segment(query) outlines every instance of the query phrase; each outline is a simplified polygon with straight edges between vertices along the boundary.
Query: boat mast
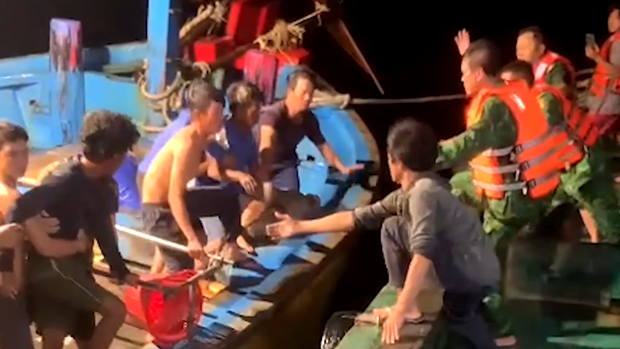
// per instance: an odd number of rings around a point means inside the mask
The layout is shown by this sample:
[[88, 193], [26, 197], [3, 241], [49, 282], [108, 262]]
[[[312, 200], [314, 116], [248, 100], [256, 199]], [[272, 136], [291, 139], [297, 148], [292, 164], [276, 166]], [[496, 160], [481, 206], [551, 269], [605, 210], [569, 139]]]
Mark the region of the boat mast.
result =
[[[180, 57], [179, 16], [181, 12], [181, 0], [149, 0], [148, 6], [147, 43], [148, 50], [146, 59], [148, 63], [146, 68], [147, 84], [147, 90], [149, 94], [156, 95], [162, 93], [168, 85], [172, 83], [176, 76], [177, 70], [175, 63]], [[161, 114], [147, 107], [145, 122], [146, 124], [156, 126], [165, 126], [165, 121]]]

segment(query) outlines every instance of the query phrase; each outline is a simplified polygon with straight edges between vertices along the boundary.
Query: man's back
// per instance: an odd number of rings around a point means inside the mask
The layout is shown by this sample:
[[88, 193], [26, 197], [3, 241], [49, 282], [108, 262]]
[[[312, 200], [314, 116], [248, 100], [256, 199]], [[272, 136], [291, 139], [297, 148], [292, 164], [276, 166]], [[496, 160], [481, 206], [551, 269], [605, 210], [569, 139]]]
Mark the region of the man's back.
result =
[[[412, 225], [412, 233], [409, 239], [413, 249], [420, 248], [427, 251], [431, 251], [429, 257], [433, 261], [439, 280], [446, 289], [461, 290], [475, 290], [481, 287], [494, 287], [499, 283], [500, 271], [499, 262], [495, 254], [493, 245], [482, 229], [478, 213], [455, 197], [437, 178], [427, 177], [418, 180], [413, 187], [406, 194], [409, 207], [420, 206], [424, 209], [409, 210], [411, 216], [407, 217]], [[424, 217], [413, 217], [414, 213], [424, 215], [425, 213], [432, 214], [434, 229], [416, 229], [416, 224]]]

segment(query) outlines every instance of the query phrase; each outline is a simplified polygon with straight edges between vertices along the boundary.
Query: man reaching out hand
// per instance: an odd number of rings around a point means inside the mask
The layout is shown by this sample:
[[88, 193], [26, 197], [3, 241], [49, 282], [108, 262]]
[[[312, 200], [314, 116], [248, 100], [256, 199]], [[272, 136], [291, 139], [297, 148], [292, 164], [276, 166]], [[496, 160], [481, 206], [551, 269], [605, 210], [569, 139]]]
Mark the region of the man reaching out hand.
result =
[[484, 299], [496, 290], [500, 277], [499, 263], [492, 244], [483, 231], [477, 213], [457, 199], [431, 171], [434, 166], [438, 146], [436, 137], [429, 127], [412, 120], [405, 120], [394, 125], [389, 132], [387, 142], [388, 162], [391, 178], [401, 187], [377, 203], [350, 211], [339, 212], [316, 220], [296, 221], [287, 216], [280, 216], [283, 220], [267, 227], [268, 234], [276, 238], [286, 238], [300, 234], [336, 231], [350, 231], [360, 226], [373, 228], [385, 219], [381, 229], [381, 241], [390, 282], [399, 291], [396, 303], [388, 310], [378, 314], [383, 320], [382, 342], [389, 344], [395, 343], [399, 338], [399, 332], [405, 321], [421, 322], [422, 318], [415, 301], [430, 270], [434, 267], [440, 284], [445, 288], [442, 311], [433, 326], [441, 326], [439, 331], [431, 331], [426, 341], [438, 341], [447, 333], [452, 333], [479, 349], [495, 348], [495, 343], [480, 311]]

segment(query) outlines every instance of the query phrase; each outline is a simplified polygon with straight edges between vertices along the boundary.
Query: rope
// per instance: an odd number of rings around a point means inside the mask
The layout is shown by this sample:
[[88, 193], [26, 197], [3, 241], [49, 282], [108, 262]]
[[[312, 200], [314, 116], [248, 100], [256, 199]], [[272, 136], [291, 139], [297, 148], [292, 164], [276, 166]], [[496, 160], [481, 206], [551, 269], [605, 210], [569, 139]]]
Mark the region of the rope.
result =
[[254, 43], [258, 45], [260, 50], [272, 53], [283, 53], [299, 46], [302, 42], [305, 30], [301, 25], [305, 22], [315, 17], [319, 17], [319, 23], [321, 23], [320, 14], [330, 11], [328, 7], [315, 1], [315, 11], [293, 22], [289, 23], [282, 20], [277, 20], [271, 30], [255, 39]]
[[199, 31], [205, 22], [212, 21], [211, 27], [217, 26], [226, 21], [225, 15], [227, 8], [219, 1], [206, 5], [202, 5], [198, 8], [197, 15], [185, 23], [181, 28], [179, 32], [179, 37], [181, 42], [185, 42], [189, 38], [199, 33], [195, 31]]
[[[190, 82], [185, 80], [180, 72], [177, 72], [175, 78], [171, 84], [165, 88], [163, 92], [156, 94], [150, 94], [147, 89], [148, 81], [145, 73], [141, 74], [138, 78], [137, 84], [140, 92], [147, 101], [147, 106], [154, 111], [161, 113], [166, 125], [172, 122], [169, 115], [171, 112], [175, 112], [183, 107], [184, 97], [186, 88], [189, 86]], [[194, 62], [191, 67], [199, 73], [202, 78], [206, 78], [211, 72], [210, 66], [204, 62]], [[145, 132], [160, 132], [164, 130], [166, 126], [152, 126], [146, 125], [146, 120], [144, 120], [141, 126]], [[145, 72], [148, 68], [148, 61], [145, 60], [144, 67]]]
[[[408, 104], [414, 104], [435, 102], [456, 100], [460, 100], [466, 98], [466, 95], [462, 94], [409, 98], [391, 99], [375, 99], [353, 98], [348, 94], [331, 94], [327, 92], [317, 90], [313, 96], [311, 107], [332, 106], [336, 106], [341, 109], [343, 109], [350, 105], [371, 105]], [[577, 72], [576, 75], [581, 76], [594, 73], [594, 69], [585, 69]], [[576, 81], [577, 88], [582, 88], [588, 84], [588, 80]]]

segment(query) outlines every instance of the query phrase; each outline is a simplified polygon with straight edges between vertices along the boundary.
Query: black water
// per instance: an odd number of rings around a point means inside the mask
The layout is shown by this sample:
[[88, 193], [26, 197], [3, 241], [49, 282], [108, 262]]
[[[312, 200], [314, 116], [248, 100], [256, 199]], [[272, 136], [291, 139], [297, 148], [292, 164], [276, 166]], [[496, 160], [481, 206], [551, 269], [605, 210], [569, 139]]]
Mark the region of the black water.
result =
[[[377, 74], [389, 98], [411, 97], [463, 93], [460, 81], [460, 60], [452, 38], [460, 28], [468, 27], [473, 38], [487, 37], [497, 42], [503, 50], [506, 63], [513, 58], [515, 41], [519, 29], [531, 25], [540, 25], [546, 35], [549, 48], [571, 58], [578, 69], [590, 67], [591, 63], [582, 55], [586, 33], [595, 33], [599, 42], [606, 37], [606, 15], [607, 1], [592, 1], [576, 4], [556, 1], [542, 3], [492, 2], [493, 6], [486, 6], [481, 2], [461, 2], [456, 5], [452, 2], [385, 1], [378, 2], [342, 0], [344, 19], [370, 64]], [[0, 4], [0, 58], [47, 51], [49, 21], [51, 17], [66, 17], [83, 21], [84, 46], [91, 46], [145, 39], [146, 33], [146, 0], [2, 0]], [[358, 97], [376, 98], [380, 96], [372, 81], [336, 44], [325, 30], [318, 28], [307, 33], [304, 46], [313, 52], [312, 68], [342, 92]], [[345, 277], [333, 298], [334, 310], [363, 309], [386, 280], [379, 244], [378, 232], [366, 232]], [[382, 148], [389, 125], [400, 117], [413, 116], [431, 124], [442, 139], [452, 136], [463, 130], [462, 101], [418, 105], [363, 107], [357, 108]], [[311, 0], [284, 1], [283, 14], [292, 20], [313, 10]], [[377, 199], [393, 189], [383, 165]]]

